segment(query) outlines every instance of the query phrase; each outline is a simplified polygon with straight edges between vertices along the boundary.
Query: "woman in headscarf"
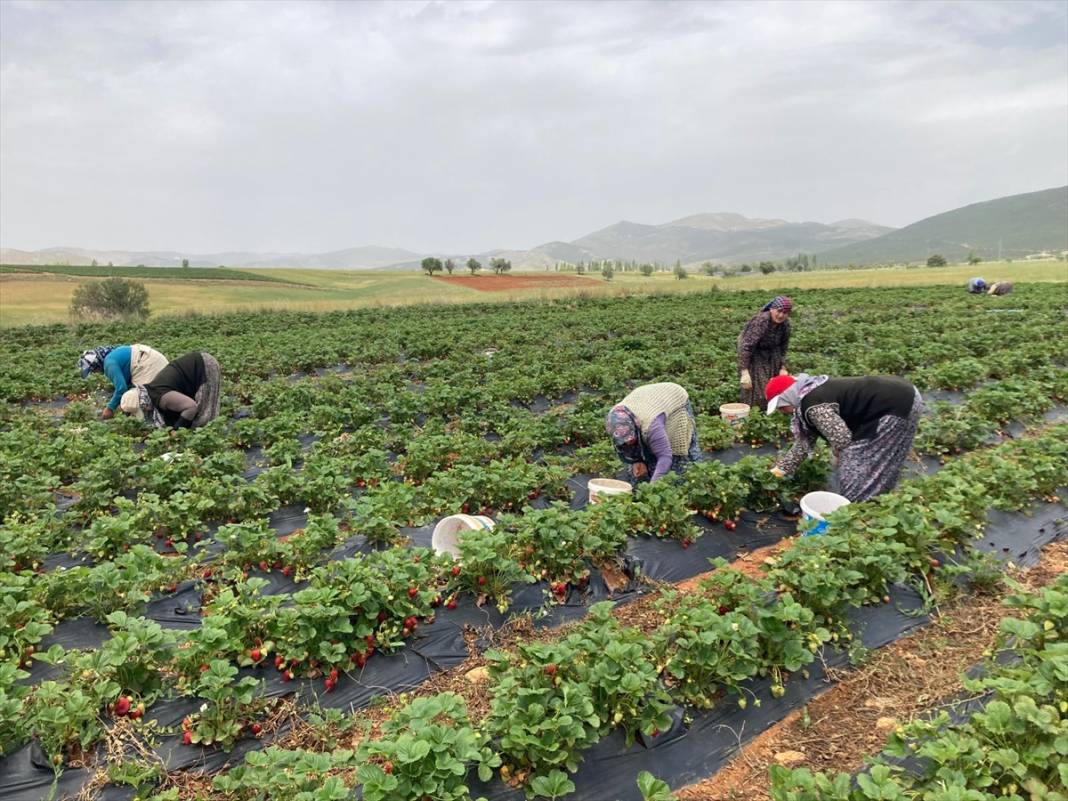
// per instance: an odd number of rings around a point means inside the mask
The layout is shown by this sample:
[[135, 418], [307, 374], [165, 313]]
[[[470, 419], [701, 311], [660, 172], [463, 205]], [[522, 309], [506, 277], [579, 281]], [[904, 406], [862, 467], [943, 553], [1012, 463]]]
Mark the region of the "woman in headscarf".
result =
[[973, 294], [981, 294], [987, 290], [987, 285], [984, 279], [980, 277], [973, 277], [969, 282], [969, 292]]
[[737, 356], [740, 375], [740, 401], [753, 407], [766, 408], [764, 390], [767, 383], [773, 376], [786, 374], [785, 360], [791, 332], [789, 317], [792, 310], [792, 300], [785, 296], [778, 296], [763, 307], [761, 311], [749, 320], [737, 340]]
[[647, 477], [654, 483], [674, 467], [678, 471], [682, 470], [685, 462], [696, 460], [700, 453], [693, 410], [686, 390], [678, 384], [664, 382], [637, 387], [609, 411], [606, 417], [606, 429], [621, 460], [629, 465], [633, 480], [641, 480]]
[[93, 372], [102, 372], [111, 382], [114, 388], [113, 394], [101, 415], [103, 419], [111, 419], [118, 407], [123, 394], [136, 384], [145, 384], [153, 380], [156, 376], [168, 363], [167, 358], [161, 353], [146, 345], [136, 343], [132, 345], [110, 346], [103, 346], [82, 352], [77, 365], [84, 380]]
[[191, 352], [169, 363], [151, 382], [135, 386], [123, 395], [119, 405], [124, 413], [147, 420], [157, 427], [186, 428], [203, 426], [217, 417], [220, 397], [220, 368], [214, 357], [207, 353]]
[[818, 436], [827, 441], [837, 462], [841, 494], [854, 503], [893, 490], [912, 445], [924, 406], [920, 394], [912, 384], [902, 378], [885, 376], [831, 378], [826, 375], [812, 376], [801, 372], [796, 376], [778, 376], [769, 381], [765, 390], [768, 414], [780, 411], [792, 416], [793, 447], [774, 464], [770, 471], [780, 477], [792, 473], [811, 450]]

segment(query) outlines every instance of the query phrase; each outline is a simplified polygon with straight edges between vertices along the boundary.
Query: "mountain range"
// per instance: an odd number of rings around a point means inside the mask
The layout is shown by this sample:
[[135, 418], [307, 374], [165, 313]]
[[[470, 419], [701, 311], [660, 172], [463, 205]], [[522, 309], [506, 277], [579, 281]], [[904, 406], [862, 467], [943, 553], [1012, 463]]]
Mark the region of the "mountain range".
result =
[[860, 219], [847, 219], [829, 224], [746, 217], [728, 212], [695, 214], [659, 225], [622, 221], [569, 242], [553, 241], [528, 250], [491, 250], [476, 254], [424, 254], [399, 248], [367, 246], [316, 254], [235, 252], [193, 254], [170, 251], [98, 251], [75, 248], [50, 248], [33, 252], [0, 247], [0, 264], [102, 264], [176, 267], [187, 257], [191, 267], [282, 267], [330, 269], [417, 269], [424, 255], [452, 258], [461, 264], [473, 255], [484, 262], [493, 257], [509, 258], [517, 269], [542, 269], [560, 262], [595, 261], [605, 259], [691, 265], [709, 261], [728, 264], [782, 259], [802, 253], [816, 254], [820, 265], [902, 263], [921, 261], [936, 252], [955, 262], [973, 252], [983, 258], [1018, 257], [1037, 252], [1068, 250], [1068, 186], [985, 201], [933, 216], [897, 230]]

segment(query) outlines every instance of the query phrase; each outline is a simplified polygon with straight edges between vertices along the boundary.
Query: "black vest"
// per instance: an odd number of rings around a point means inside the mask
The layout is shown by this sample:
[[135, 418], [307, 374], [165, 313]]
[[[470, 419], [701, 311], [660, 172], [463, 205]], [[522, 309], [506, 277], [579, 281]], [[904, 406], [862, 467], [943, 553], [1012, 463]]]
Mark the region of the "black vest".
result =
[[865, 440], [875, 436], [879, 420], [888, 414], [907, 419], [911, 411], [915, 397], [915, 388], [907, 381], [898, 377], [877, 376], [863, 377], [832, 378], [802, 398], [800, 409], [806, 423], [812, 425], [807, 417], [808, 410], [814, 406], [829, 403], [838, 403], [839, 414], [848, 426], [854, 440]]

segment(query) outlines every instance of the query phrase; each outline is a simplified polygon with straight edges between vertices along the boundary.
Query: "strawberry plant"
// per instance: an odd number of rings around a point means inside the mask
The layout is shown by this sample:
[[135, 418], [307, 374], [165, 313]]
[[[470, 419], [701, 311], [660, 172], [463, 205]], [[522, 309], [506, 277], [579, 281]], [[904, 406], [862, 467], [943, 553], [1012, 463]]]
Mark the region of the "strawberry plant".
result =
[[238, 672], [237, 668], [222, 659], [211, 660], [207, 670], [202, 672], [195, 687], [195, 694], [206, 701], [199, 712], [191, 716], [183, 729], [188, 736], [183, 735], [183, 743], [189, 744], [218, 745], [228, 750], [243, 731], [247, 720], [259, 714], [265, 706], [264, 699], [256, 697], [262, 683], [251, 677], [245, 677], [235, 682]]
[[663, 480], [656, 483], [638, 484], [633, 493], [638, 531], [663, 539], [673, 539], [692, 542], [701, 536], [701, 530], [692, 521], [694, 511], [690, 506], [687, 498], [680, 484], [673, 481]]
[[471, 531], [461, 532], [458, 539], [459, 563], [450, 569], [449, 587], [451, 592], [467, 592], [474, 596], [479, 606], [487, 600], [494, 602], [499, 611], [505, 612], [510, 604], [511, 587], [516, 584], [533, 582], [535, 578], [520, 565], [511, 537], [503, 530], [496, 528], [489, 531]]

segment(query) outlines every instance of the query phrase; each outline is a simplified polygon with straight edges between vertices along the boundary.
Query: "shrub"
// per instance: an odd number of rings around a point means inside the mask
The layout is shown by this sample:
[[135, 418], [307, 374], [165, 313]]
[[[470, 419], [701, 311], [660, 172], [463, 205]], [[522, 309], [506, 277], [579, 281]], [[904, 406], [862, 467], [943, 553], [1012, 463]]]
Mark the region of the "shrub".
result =
[[89, 281], [77, 287], [72, 296], [70, 312], [73, 317], [93, 319], [120, 318], [124, 319], [135, 318], [145, 319], [149, 316], [149, 300], [147, 288], [140, 282], [114, 277], [98, 281]]

